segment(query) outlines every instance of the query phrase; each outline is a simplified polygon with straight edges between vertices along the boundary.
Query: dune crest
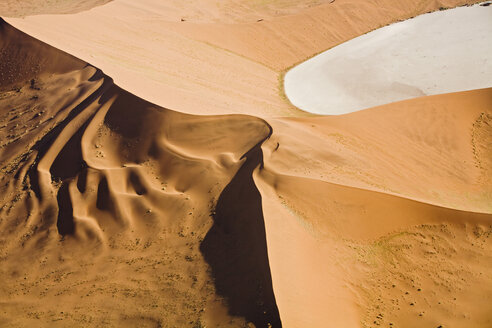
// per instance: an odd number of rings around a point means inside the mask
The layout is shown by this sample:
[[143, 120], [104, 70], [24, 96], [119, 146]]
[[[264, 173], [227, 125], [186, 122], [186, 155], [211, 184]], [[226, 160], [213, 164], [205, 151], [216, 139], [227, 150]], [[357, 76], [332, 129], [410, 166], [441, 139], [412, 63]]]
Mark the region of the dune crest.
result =
[[[440, 206], [476, 212], [491, 213], [492, 187], [490, 183], [489, 157], [490, 138], [488, 121], [492, 111], [492, 88], [417, 98], [384, 105], [345, 115], [324, 117], [282, 118], [268, 120], [275, 132], [270, 140], [270, 150], [278, 147], [278, 151], [272, 152], [266, 165], [283, 174], [303, 177], [392, 194]], [[299, 164], [292, 167], [292, 161]]]

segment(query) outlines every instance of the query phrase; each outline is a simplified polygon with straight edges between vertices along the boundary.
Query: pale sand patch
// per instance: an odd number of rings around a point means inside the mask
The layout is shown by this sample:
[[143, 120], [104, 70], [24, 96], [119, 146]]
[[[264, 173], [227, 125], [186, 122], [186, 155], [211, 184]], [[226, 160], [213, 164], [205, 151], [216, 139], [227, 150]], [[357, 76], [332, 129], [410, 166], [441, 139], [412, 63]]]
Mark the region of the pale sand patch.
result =
[[285, 77], [285, 87], [286, 95], [294, 105], [306, 111], [319, 114], [343, 114], [374, 106], [415, 97], [482, 88], [490, 86], [492, 82], [492, 62], [489, 55], [492, 51], [492, 8], [476, 5], [471, 7], [463, 7], [426, 14], [403, 22], [395, 23], [349, 41], [323, 53], [297, 66], [288, 72]]

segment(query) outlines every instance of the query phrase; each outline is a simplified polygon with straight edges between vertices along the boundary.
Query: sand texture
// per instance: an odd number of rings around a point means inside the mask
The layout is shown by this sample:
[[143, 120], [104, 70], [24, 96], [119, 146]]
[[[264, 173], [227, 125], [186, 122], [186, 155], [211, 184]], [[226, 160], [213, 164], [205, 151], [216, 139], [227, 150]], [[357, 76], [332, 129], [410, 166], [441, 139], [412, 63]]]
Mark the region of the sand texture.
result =
[[[429, 2], [401, 0], [383, 0], [373, 3], [357, 0], [318, 1], [316, 6], [307, 6], [313, 1], [297, 1], [295, 6], [291, 5], [290, 14], [267, 17], [261, 14], [268, 4], [274, 8], [294, 1], [228, 1], [224, 4], [235, 2], [236, 15], [245, 17], [258, 13], [253, 20], [235, 22], [227, 20], [229, 10], [220, 10], [223, 1], [200, 1], [200, 5], [195, 6], [196, 1], [184, 1], [165, 2], [154, 0], [118, 0], [75, 15], [54, 15], [32, 16], [21, 19], [8, 18], [9, 23], [32, 36], [69, 53], [101, 69], [115, 80], [122, 88], [156, 104], [183, 112], [201, 114], [217, 114], [244, 113], [262, 116], [289, 116], [299, 111], [284, 100], [282, 78], [279, 73], [333, 46], [390, 23], [444, 7], [452, 7], [470, 2], [462, 0], [442, 0]], [[201, 8], [200, 19], [180, 21], [184, 12], [193, 12]], [[254, 2], [263, 9], [255, 9]]]
[[[2, 20], [0, 24], [0, 282], [0, 327], [348, 327], [491, 327], [492, 284], [492, 87], [399, 101], [340, 116], [314, 116], [296, 109], [281, 96], [281, 72], [289, 65], [314, 55], [317, 49], [409, 15], [461, 2], [378, 1], [377, 5], [359, 1], [275, 2], [223, 2], [237, 10], [216, 9], [216, 2], [203, 1], [186, 20], [151, 19], [152, 15], [180, 15], [194, 4], [171, 1], [160, 7], [158, 1], [117, 1], [73, 15], [27, 17], [8, 21], [50, 44], [39, 41]], [[339, 17], [339, 29], [315, 26], [312, 17]], [[299, 22], [283, 40], [277, 37], [286, 22]], [[314, 41], [301, 50], [292, 50], [311, 37]], [[316, 43], [321, 32], [336, 36]], [[248, 23], [257, 11], [266, 19]], [[258, 41], [266, 35], [272, 43]]]
[[59, 14], [71, 14], [88, 10], [94, 7], [106, 4], [113, 0], [24, 0], [20, 1], [16, 0], [3, 0], [0, 4], [0, 17], [24, 17], [34, 15]]

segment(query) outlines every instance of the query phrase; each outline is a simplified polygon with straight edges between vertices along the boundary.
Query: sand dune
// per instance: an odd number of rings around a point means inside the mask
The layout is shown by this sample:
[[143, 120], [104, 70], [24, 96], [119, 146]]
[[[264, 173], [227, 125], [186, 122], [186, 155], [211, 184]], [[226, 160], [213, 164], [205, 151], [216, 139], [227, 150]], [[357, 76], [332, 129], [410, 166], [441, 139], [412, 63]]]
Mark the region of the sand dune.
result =
[[255, 178], [263, 195], [270, 200], [263, 202], [273, 285], [282, 323], [286, 327], [365, 327], [384, 326], [413, 327], [422, 326], [487, 327], [490, 323], [488, 300], [490, 296], [490, 258], [483, 249], [490, 249], [490, 215], [451, 210], [383, 194], [355, 189], [304, 178], [273, 175], [267, 171], [262, 171]]
[[[387, 0], [370, 3], [358, 0], [337, 0], [332, 3], [324, 1], [247, 1], [241, 0], [215, 1], [173, 1], [164, 3], [158, 0], [117, 0], [91, 10], [73, 15], [48, 15], [27, 17], [23, 19], [7, 18], [12, 25], [34, 37], [96, 66], [112, 77], [122, 88], [158, 105], [193, 114], [224, 114], [237, 113], [257, 115], [263, 117], [299, 115], [298, 110], [283, 99], [282, 71], [342, 42], [390, 23], [444, 7], [453, 7], [470, 2], [462, 0], [442, 0], [429, 2]], [[181, 21], [185, 12], [194, 13], [188, 20]], [[247, 21], [237, 21], [237, 17], [255, 17]], [[288, 9], [289, 14], [282, 14], [283, 8]], [[229, 9], [232, 5], [235, 9], [234, 14]], [[310, 8], [310, 4], [318, 4]]]
[[[192, 113], [237, 112], [257, 103], [282, 103], [278, 112], [266, 106], [246, 110], [268, 118], [240, 115], [203, 116], [186, 114], [148, 102], [119, 87], [105, 71], [28, 36], [2, 21], [0, 27], [0, 276], [0, 325], [18, 327], [31, 325], [46, 327], [98, 326], [133, 327], [419, 327], [490, 327], [491, 321], [489, 301], [492, 294], [491, 196], [492, 88], [408, 100], [336, 117], [271, 118], [273, 114], [289, 109], [273, 86], [278, 73], [248, 59], [207, 46], [197, 47], [197, 42], [171, 34], [185, 49], [197, 51], [170, 62], [178, 67], [161, 97], [164, 102], [171, 94], [178, 107]], [[181, 66], [195, 56], [197, 66], [212, 65], [215, 54], [227, 73], [244, 64], [245, 80], [232, 82], [238, 75], [215, 80], [217, 91], [207, 82], [203, 89], [193, 89], [204, 81], [183, 73]], [[407, 2], [387, 16], [388, 21], [408, 14], [415, 5]], [[135, 85], [150, 78], [149, 71], [139, 77], [133, 73], [126, 75]], [[120, 79], [125, 76], [120, 64], [111, 64], [110, 53], [105, 59]], [[81, 49], [86, 41], [73, 35], [69, 39]], [[178, 98], [185, 89], [194, 90], [186, 101]], [[177, 48], [161, 55], [171, 59], [180, 53]], [[76, 26], [86, 14], [68, 16]], [[99, 54], [112, 47], [94, 44]], [[301, 56], [297, 54], [279, 62], [279, 66]], [[98, 18], [97, 12], [117, 2], [90, 11]], [[131, 50], [125, 55], [131, 57], [143, 52]], [[40, 18], [39, 32], [50, 27], [42, 23]], [[271, 20], [290, 18], [280, 14]], [[163, 82], [146, 86], [153, 90]], [[253, 99], [249, 96], [266, 87]]]
[[[56, 325], [144, 325], [169, 324], [181, 326], [211, 325], [242, 326], [248, 321], [260, 326], [279, 321], [271, 285], [262, 221], [240, 225], [241, 206], [247, 206], [248, 202], [234, 203], [238, 192], [230, 182], [249, 166], [240, 157], [255, 151], [271, 131], [262, 119], [243, 116], [209, 117], [202, 118], [177, 113], [148, 103], [118, 88], [110, 79], [95, 68], [36, 41], [3, 23], [2, 28], [2, 54], [9, 67], [23, 68], [24, 58], [18, 55], [28, 50], [34, 61], [46, 62], [36, 72], [20, 81], [3, 80], [1, 105], [2, 117], [2, 204], [1, 208], [2, 264], [2, 323], [19, 327], [36, 321], [46, 325], [54, 320]], [[251, 185], [252, 200], [260, 196]], [[70, 62], [73, 70], [62, 67]]]
[[[262, 65], [240, 56], [208, 44], [196, 41], [172, 31], [162, 16], [166, 17], [167, 12], [158, 1], [142, 1], [136, 7], [134, 1], [114, 1], [106, 5], [74, 15], [62, 15], [33, 16], [22, 19], [7, 19], [17, 27], [22, 26], [23, 31], [62, 50], [66, 51], [102, 69], [107, 74], [115, 78], [115, 82], [123, 88], [152, 102], [178, 111], [199, 114], [261, 113], [279, 115], [289, 114], [293, 109], [279, 95], [278, 73]], [[154, 4], [151, 20], [146, 5]], [[135, 29], [138, 25], [143, 29]]]
[[255, 180], [262, 195], [268, 248], [273, 285], [282, 323], [286, 327], [364, 327], [385, 326], [408, 327], [428, 326], [487, 327], [491, 322], [488, 303], [490, 296], [490, 257], [482, 251], [490, 248], [491, 193], [490, 172], [488, 163], [491, 131], [492, 88], [474, 91], [420, 98], [386, 105], [342, 116], [269, 120], [274, 133], [263, 145], [265, 160], [264, 168], [255, 172]]
[[256, 21], [239, 24], [222, 23], [206, 24], [168, 24], [168, 27], [191, 38], [215, 45], [246, 57], [279, 71], [283, 71], [299, 63], [339, 44], [383, 26], [442, 8], [450, 8], [482, 1], [439, 0], [435, 1], [426, 1], [380, 0], [376, 2], [371, 2], [356, 0], [337, 0], [293, 12], [289, 15], [271, 18], [267, 17], [261, 22]]

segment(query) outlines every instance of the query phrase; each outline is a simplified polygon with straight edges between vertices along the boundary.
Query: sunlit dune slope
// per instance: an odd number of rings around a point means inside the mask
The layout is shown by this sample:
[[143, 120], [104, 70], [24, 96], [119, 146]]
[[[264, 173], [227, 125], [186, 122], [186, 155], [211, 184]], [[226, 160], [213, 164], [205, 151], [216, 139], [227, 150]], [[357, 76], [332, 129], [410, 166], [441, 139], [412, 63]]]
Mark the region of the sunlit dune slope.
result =
[[257, 115], [262, 117], [304, 115], [285, 100], [283, 94], [282, 72], [290, 67], [343, 42], [382, 26], [430, 11], [476, 2], [460, 0], [421, 1], [417, 0], [387, 0], [372, 2], [358, 0], [314, 1], [292, 1], [288, 0], [262, 1], [230, 0], [225, 1], [209, 0], [203, 1], [117, 0], [91, 10], [72, 15], [48, 15], [27, 17], [23, 19], [8, 18], [9, 23], [32, 36], [94, 65], [113, 78], [122, 88], [158, 105], [193, 114], [224, 114], [237, 113]]
[[195, 24], [191, 22], [168, 24], [168, 27], [191, 38], [213, 44], [219, 47], [241, 55], [279, 71], [284, 70], [336, 45], [373, 30], [391, 23], [429, 12], [479, 2], [481, 1], [451, 0], [424, 1], [412, 0], [381, 0], [373, 2], [357, 0], [338, 0], [321, 3], [310, 8], [299, 8], [288, 15], [275, 17], [271, 17], [257, 13], [258, 20], [239, 23], [221, 22], [216, 22], [212, 24]]
[[492, 209], [492, 88], [425, 97], [389, 104], [346, 115], [323, 117], [276, 119], [268, 120], [275, 132], [271, 139], [271, 149], [279, 148], [269, 156], [268, 166], [283, 174], [294, 175], [398, 195], [442, 206], [473, 211], [491, 213]]
[[381, 326], [410, 327], [489, 327], [491, 322], [490, 308], [492, 268], [491, 215], [453, 210], [376, 192], [362, 190], [311, 179], [277, 174], [267, 168], [256, 172], [255, 180], [264, 199], [263, 206], [273, 287], [283, 327], [370, 327]]
[[262, 145], [265, 158], [263, 169], [256, 171], [254, 177], [262, 196], [272, 280], [281, 319], [285, 327], [368, 327], [383, 326], [406, 327], [487, 327], [491, 325], [490, 309], [492, 270], [490, 253], [492, 225], [491, 153], [492, 145], [492, 88], [427, 97], [394, 103], [342, 116], [278, 119], [269, 119], [274, 134]]

